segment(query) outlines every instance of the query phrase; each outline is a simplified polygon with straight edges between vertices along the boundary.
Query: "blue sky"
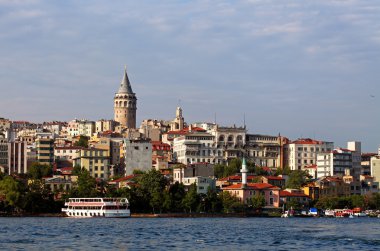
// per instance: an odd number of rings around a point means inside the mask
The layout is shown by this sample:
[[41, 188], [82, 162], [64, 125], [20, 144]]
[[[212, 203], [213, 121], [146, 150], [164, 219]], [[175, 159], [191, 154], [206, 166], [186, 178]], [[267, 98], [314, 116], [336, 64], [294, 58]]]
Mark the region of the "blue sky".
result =
[[113, 97], [118, 88], [126, 63], [133, 90], [138, 96], [138, 121], [148, 118], [169, 119], [173, 117], [179, 99], [187, 122], [205, 121], [213, 122], [216, 112], [217, 122], [223, 125], [242, 125], [244, 114], [249, 132], [276, 135], [280, 133], [292, 139], [308, 137], [335, 142], [336, 146], [345, 146], [347, 140], [361, 140], [365, 151], [376, 151], [380, 143], [379, 123], [380, 71], [380, 1], [362, 0], [291, 1], [261, 0], [214, 1], [208, 0], [180, 1], [83, 1], [79, 0], [51, 1], [27, 0], [0, 1], [0, 116], [15, 120], [28, 120], [36, 122], [79, 118], [96, 119], [113, 117]]

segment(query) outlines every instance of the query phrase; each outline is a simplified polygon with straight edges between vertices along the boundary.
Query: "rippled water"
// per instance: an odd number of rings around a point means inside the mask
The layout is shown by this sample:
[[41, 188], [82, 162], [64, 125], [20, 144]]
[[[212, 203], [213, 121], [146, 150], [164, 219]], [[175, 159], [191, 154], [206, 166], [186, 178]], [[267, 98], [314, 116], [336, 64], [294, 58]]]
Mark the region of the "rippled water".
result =
[[0, 218], [0, 250], [151, 250], [250, 250], [375, 250], [380, 249], [380, 219], [376, 218], [335, 219], [317, 218], [177, 218], [152, 218], [109, 219], [105, 218], [73, 219], [69, 218], [39, 218]]

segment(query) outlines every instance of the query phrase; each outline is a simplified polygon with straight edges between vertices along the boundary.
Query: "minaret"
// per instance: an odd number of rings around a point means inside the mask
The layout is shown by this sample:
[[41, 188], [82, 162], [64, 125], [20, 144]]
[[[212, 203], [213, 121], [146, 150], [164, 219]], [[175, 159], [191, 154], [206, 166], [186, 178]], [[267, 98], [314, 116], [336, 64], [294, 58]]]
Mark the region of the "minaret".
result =
[[120, 123], [120, 125], [129, 128], [136, 128], [136, 121], [137, 99], [135, 93], [133, 93], [129, 79], [127, 74], [127, 70], [125, 66], [125, 72], [118, 91], [115, 95], [114, 100], [114, 120]]
[[248, 169], [246, 167], [246, 161], [244, 157], [243, 158], [242, 163], [242, 167], [240, 171], [242, 175], [242, 188], [246, 188], [247, 184], [247, 175]]

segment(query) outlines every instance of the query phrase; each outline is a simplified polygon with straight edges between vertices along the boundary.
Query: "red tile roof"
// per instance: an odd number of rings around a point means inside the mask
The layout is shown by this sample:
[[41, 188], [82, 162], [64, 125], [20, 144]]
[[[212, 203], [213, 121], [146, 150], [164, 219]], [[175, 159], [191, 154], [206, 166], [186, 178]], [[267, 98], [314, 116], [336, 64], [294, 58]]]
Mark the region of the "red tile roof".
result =
[[277, 176], [263, 176], [269, 180], [284, 180], [284, 178]]
[[317, 144], [321, 144], [324, 142], [322, 141], [315, 140], [308, 138], [304, 138], [302, 139], [298, 139], [294, 141], [290, 142], [290, 144], [311, 144], [315, 145]]
[[110, 181], [110, 182], [117, 183], [124, 181], [126, 181], [134, 178], [140, 175], [133, 174], [131, 175], [117, 179], [117, 180]]
[[305, 168], [316, 169], [317, 167], [317, 165], [315, 164], [307, 166], [303, 167]]
[[282, 190], [284, 191], [280, 191], [280, 197], [309, 197], [309, 196], [303, 193], [292, 193], [288, 191]]
[[[279, 190], [281, 189], [277, 187], [267, 183], [247, 183], [246, 189], [255, 190], [263, 190], [268, 189]], [[234, 184], [224, 188], [222, 188], [223, 190], [238, 189], [242, 189], [242, 184], [240, 183], [238, 184]]]

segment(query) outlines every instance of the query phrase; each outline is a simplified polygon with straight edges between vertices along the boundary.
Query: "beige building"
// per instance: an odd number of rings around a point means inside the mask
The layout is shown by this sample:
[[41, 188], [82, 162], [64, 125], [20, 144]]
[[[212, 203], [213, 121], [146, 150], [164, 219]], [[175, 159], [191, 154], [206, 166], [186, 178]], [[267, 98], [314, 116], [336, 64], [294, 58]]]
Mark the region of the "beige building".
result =
[[373, 156], [371, 159], [371, 175], [374, 179], [375, 182], [380, 182], [380, 155], [376, 155], [378, 156]]
[[284, 167], [284, 162], [283, 158], [284, 154], [284, 145], [289, 142], [287, 139], [281, 136], [275, 136], [255, 134], [246, 134], [246, 146], [245, 148], [248, 160], [254, 162], [257, 166], [266, 167]]
[[110, 162], [109, 151], [101, 149], [91, 148], [86, 149], [82, 149], [77, 151], [76, 155], [73, 160], [73, 166], [79, 166], [88, 170], [91, 176], [95, 178], [108, 179], [110, 175]]
[[169, 122], [162, 120], [146, 119], [148, 120], [143, 120], [138, 131], [142, 134], [147, 138], [151, 139], [153, 141], [161, 141], [162, 139], [162, 134], [166, 133], [170, 130]]
[[102, 119], [95, 122], [95, 131], [96, 133], [100, 132], [111, 131], [115, 131], [115, 129], [118, 124], [116, 121], [112, 120], [106, 120]]
[[315, 140], [307, 138], [304, 138], [291, 142], [285, 146], [287, 154], [286, 158], [286, 162], [291, 170], [300, 170], [311, 165], [315, 165], [317, 162], [317, 154], [323, 152], [327, 152], [332, 151], [334, 146], [332, 142], [327, 142]]
[[113, 166], [121, 164], [121, 160], [123, 152], [123, 146], [124, 138], [111, 138], [101, 137], [103, 138], [99, 138], [98, 142], [94, 144], [94, 148], [101, 149], [109, 151], [110, 155], [110, 165]]
[[136, 121], [137, 99], [135, 93], [133, 93], [130, 82], [128, 77], [126, 67], [125, 72], [118, 91], [115, 95], [114, 100], [114, 120], [120, 123], [121, 126], [129, 128], [136, 128]]

